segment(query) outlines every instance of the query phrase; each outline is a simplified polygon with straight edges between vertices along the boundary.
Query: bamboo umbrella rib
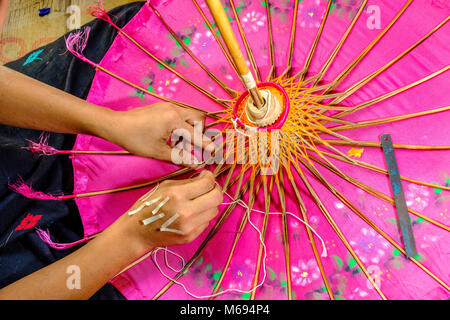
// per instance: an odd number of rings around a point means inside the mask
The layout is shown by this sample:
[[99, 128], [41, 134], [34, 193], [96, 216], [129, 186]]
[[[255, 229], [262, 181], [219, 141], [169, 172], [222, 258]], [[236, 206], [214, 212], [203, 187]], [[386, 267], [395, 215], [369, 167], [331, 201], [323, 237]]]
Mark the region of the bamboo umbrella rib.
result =
[[[352, 184], [361, 189], [386, 202], [394, 206], [396, 202], [392, 198], [372, 188], [358, 180], [349, 176], [345, 174], [334, 166], [330, 166], [324, 163], [318, 159], [311, 155], [310, 157], [316, 162], [320, 164], [329, 170]], [[443, 224], [435, 220], [421, 214], [409, 208], [408, 207], [408, 212], [409, 212], [421, 218], [430, 223], [447, 231], [450, 231], [450, 227]]]
[[[339, 238], [355, 260], [358, 265], [366, 277], [371, 283], [374, 288], [383, 300], [386, 300], [386, 298], [367, 270], [362, 262], [356, 253], [353, 249], [348, 241], [328, 211], [311, 185], [308, 180], [301, 171], [297, 170], [297, 172], [312, 197], [328, 222]], [[302, 164], [306, 166], [305, 161], [301, 160]]]
[[267, 25], [268, 29], [269, 52], [270, 64], [271, 68], [268, 79], [266, 80], [268, 81], [276, 77], [277, 73], [276, 71], [275, 60], [274, 40], [273, 36], [272, 23], [272, 19], [271, 15], [270, 8], [271, 5], [269, 0], [265, 0], [266, 8]]
[[[228, 52], [225, 48], [222, 42], [214, 31], [214, 29], [196, 0], [192, 0], [197, 9], [201, 15], [205, 23], [211, 32], [220, 48], [230, 65], [234, 70], [238, 75], [239, 73], [235, 64], [232, 58]], [[238, 77], [241, 81], [244, 87], [246, 87], [245, 86], [240, 77]]]
[[256, 76], [258, 82], [261, 82], [261, 75], [258, 67], [255, 60], [253, 53], [241, 24], [234, 2], [234, 0], [229, 0], [233, 12], [240, 35], [245, 47], [247, 54]]
[[159, 12], [156, 9], [148, 0], [147, 3], [169, 32], [184, 50], [202, 69], [218, 84], [233, 97], [237, 97], [238, 93], [234, 90], [230, 88], [213, 73], [200, 61], [184, 43], [168, 24], [166, 22]]
[[[289, 78], [291, 71], [292, 67], [293, 55], [293, 51], [295, 43], [297, 24], [298, 12], [298, 8], [299, 2], [295, 1], [294, 9], [293, 11], [293, 15], [290, 34], [289, 47], [287, 61], [287, 66], [281, 77], [284, 77]], [[265, 2], [269, 2], [268, 0]]]
[[[164, 101], [186, 108], [202, 112], [203, 113], [208, 114], [208, 111], [191, 105], [174, 100], [154, 93], [125, 79], [122, 77], [110, 71], [99, 65], [95, 67], [101, 71], [122, 82], [140, 91], [157, 98]], [[215, 119], [218, 119], [221, 118], [216, 115], [212, 114], [208, 115], [208, 116]]]
[[334, 115], [334, 118], [340, 118], [361, 110], [373, 105], [379, 103], [392, 97], [424, 83], [444, 73], [450, 69], [450, 65], [447, 66], [423, 78], [401, 88], [392, 91], [380, 96], [368, 101], [362, 103], [354, 107], [351, 107], [349, 110], [343, 111]]
[[340, 126], [330, 127], [326, 128], [334, 132], [361, 128], [390, 123], [399, 121], [413, 118], [423, 116], [449, 111], [450, 109], [450, 105], [445, 107], [439, 108], [420, 112], [409, 114], [379, 119], [367, 121], [351, 124]]
[[308, 74], [311, 63], [318, 44], [320, 40], [326, 22], [328, 18], [331, 7], [332, 3], [333, 5], [333, 0], [329, 0], [328, 3], [324, 16], [323, 16], [321, 24], [319, 28], [315, 39], [309, 53], [304, 66], [300, 79], [302, 81], [305, 79], [307, 74]]
[[283, 241], [285, 257], [285, 262], [287, 282], [287, 287], [288, 299], [291, 300], [293, 299], [292, 286], [291, 267], [290, 260], [290, 251], [289, 238], [287, 218], [286, 203], [285, 192], [283, 187], [284, 183], [283, 179], [282, 170], [279, 170], [278, 174], [275, 177], [275, 184], [276, 184], [280, 201], [282, 213], [283, 237]]
[[[369, 141], [358, 141], [352, 142], [337, 140], [322, 140], [330, 145], [343, 146], [349, 146], [370, 147], [374, 147], [378, 148], [381, 147], [381, 143], [377, 142]], [[398, 144], [394, 144], [394, 148], [398, 149], [413, 150], [424, 150], [433, 151], [450, 150], [450, 146], [430, 146], [414, 145]]]
[[[264, 193], [265, 211], [263, 224], [261, 232], [261, 238], [262, 242], [265, 242], [266, 235], [269, 217], [271, 198], [268, 191], [267, 176], [262, 176]], [[261, 266], [263, 257], [264, 249], [263, 243], [260, 243], [258, 253], [257, 261], [253, 283], [252, 287], [256, 287], [258, 285], [259, 281]], [[256, 296], [256, 290], [251, 292], [250, 300], [254, 300]], [[271, 175], [271, 180], [273, 183], [273, 178]]]
[[429, 38], [442, 27], [450, 20], [450, 16], [446, 17], [441, 23], [434, 28], [427, 34], [409, 48], [380, 69], [374, 72], [368, 76], [344, 91], [344, 94], [331, 102], [330, 105], [334, 105], [339, 103], [346, 99], [346, 98], [350, 96], [362, 87], [374, 79], [392, 66], [420, 45]]
[[230, 107], [226, 103], [222, 102], [221, 99], [194, 82], [188, 79], [165, 62], [151, 53], [146, 49], [138, 42], [124, 31], [120, 29], [119, 32], [139, 48], [146, 54], [151, 58], [157, 62], [162, 65], [172, 73], [197, 90], [211, 99], [215, 102], [225, 107]]
[[414, 0], [408, 0], [402, 8], [394, 18], [390, 22], [385, 29], [381, 31], [375, 39], [362, 51], [354, 61], [350, 63], [336, 79], [332, 82], [330, 87], [325, 91], [325, 94], [335, 89], [346, 77], [364, 58], [375, 46], [393, 26], [396, 23], [413, 1]]
[[[398, 250], [404, 255], [406, 256], [406, 251], [396, 242], [393, 239], [377, 226], [369, 219], [357, 208], [336, 189], [326, 181], [317, 169], [313, 168], [307, 164], [303, 164], [308, 168], [308, 170], [312, 173], [339, 199], [350, 209], [372, 228], [385, 238], [389, 242]], [[414, 258], [410, 258], [411, 262], [412, 261], [448, 291], [450, 290], [450, 288], [447, 284], [419, 262]]]
[[249, 197], [249, 201], [248, 208], [243, 215], [239, 228], [237, 232], [228, 256], [226, 263], [222, 269], [222, 273], [217, 282], [212, 294], [213, 295], [212, 300], [214, 297], [219, 291], [221, 289], [222, 283], [226, 275], [240, 238], [246, 227], [254, 204], [256, 199], [256, 196], [259, 191], [261, 185], [262, 179], [255, 190], [255, 169], [253, 166], [252, 173], [250, 178]]
[[[327, 156], [347, 163], [356, 165], [362, 168], [364, 168], [372, 171], [375, 172], [383, 174], [388, 175], [388, 171], [377, 166], [358, 160], [354, 159], [353, 163], [341, 156], [326, 152], [327, 151], [322, 151], [323, 154]], [[438, 184], [429, 183], [410, 178], [402, 176], [400, 176], [401, 179], [412, 183], [438, 189], [450, 191], [450, 187], [438, 185]]]
[[193, 256], [186, 264], [183, 269], [156, 294], [153, 298], [153, 300], [157, 300], [179, 279], [188, 272], [190, 268], [200, 256], [203, 251], [209, 242], [216, 234], [221, 228], [228, 217], [237, 205], [237, 201], [241, 199], [248, 189], [250, 183], [248, 180], [243, 187], [242, 185], [242, 175], [239, 179], [238, 186], [234, 200], [232, 204], [230, 204], [221, 216], [197, 250]]
[[[308, 236], [309, 241], [311, 245], [316, 261], [318, 267], [325, 285], [328, 294], [331, 300], [335, 300], [334, 294], [325, 272], [321, 259], [320, 255], [319, 255], [315, 241], [312, 232], [309, 228], [305, 226]], [[291, 177], [290, 181], [295, 193], [301, 214], [304, 221], [309, 224], [309, 221], [306, 212], [307, 211], [301, 208], [305, 206], [299, 191], [296, 183]]]

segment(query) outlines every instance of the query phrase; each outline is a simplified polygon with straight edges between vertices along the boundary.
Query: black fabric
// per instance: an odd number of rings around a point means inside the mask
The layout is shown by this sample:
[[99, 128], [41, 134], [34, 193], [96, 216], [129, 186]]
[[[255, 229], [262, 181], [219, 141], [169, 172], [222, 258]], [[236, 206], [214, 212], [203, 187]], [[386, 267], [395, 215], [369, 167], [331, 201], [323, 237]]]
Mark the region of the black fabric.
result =
[[[54, 194], [71, 194], [73, 190], [73, 168], [70, 158], [66, 156], [39, 157], [22, 148], [28, 145], [27, 140], [38, 141], [44, 132], [0, 125], [0, 289], [64, 257], [81, 246], [62, 251], [54, 250], [40, 240], [36, 234], [34, 227], [49, 230], [55, 242], [73, 242], [83, 237], [83, 230], [80, 216], [74, 200], [54, 201], [31, 200], [19, 195], [7, 187], [21, 178], [36, 190]], [[5, 66], [83, 99], [87, 98], [95, 72], [91, 66], [74, 57], [66, 50], [64, 36], [56, 41], [35, 51], [20, 59]], [[107, 23], [97, 19], [88, 24], [91, 28], [90, 36], [85, 52], [86, 57], [97, 63], [101, 61], [116, 37], [117, 31]], [[116, 8], [110, 12], [119, 28], [125, 26], [140, 9], [145, 2], [140, 1]], [[66, 134], [46, 133], [49, 137], [48, 144], [58, 149], [69, 150], [73, 148], [76, 136]], [[91, 299], [124, 299], [124, 297], [109, 283]], [[24, 226], [24, 219], [28, 215], [32, 223]], [[37, 221], [36, 226], [31, 227]]]

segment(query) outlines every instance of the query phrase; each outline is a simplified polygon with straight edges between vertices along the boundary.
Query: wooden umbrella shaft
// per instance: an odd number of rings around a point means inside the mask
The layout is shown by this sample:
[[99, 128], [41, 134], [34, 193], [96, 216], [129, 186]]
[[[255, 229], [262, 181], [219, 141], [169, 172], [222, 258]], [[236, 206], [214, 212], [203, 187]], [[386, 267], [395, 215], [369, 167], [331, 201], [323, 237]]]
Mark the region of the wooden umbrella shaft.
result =
[[264, 105], [264, 101], [257, 87], [256, 82], [249, 68], [237, 41], [225, 11], [220, 0], [205, 0], [215, 21], [221, 35], [231, 55], [247, 89], [248, 89], [255, 105], [260, 108]]

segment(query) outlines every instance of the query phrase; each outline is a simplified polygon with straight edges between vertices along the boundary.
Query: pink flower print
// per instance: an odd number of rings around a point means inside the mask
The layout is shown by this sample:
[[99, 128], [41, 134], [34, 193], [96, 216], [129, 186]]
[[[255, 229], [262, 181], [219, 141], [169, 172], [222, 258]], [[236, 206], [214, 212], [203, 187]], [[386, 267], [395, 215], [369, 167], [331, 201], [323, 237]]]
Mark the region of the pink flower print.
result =
[[316, 0], [316, 6], [306, 8], [304, 5], [300, 5], [299, 8], [300, 12], [302, 12], [301, 21], [300, 25], [303, 27], [307, 26], [308, 27], [312, 28], [313, 27], [319, 27], [320, 25], [321, 18], [321, 14], [319, 10], [320, 2], [320, 0]]
[[243, 263], [237, 263], [230, 266], [229, 272], [232, 280], [230, 283], [229, 288], [233, 289], [246, 290], [251, 289], [252, 284], [252, 280], [254, 265], [252, 269], [252, 262], [248, 259]]
[[155, 86], [156, 90], [156, 93], [167, 98], [173, 98], [175, 93], [178, 91], [178, 83], [180, 83], [180, 77], [179, 79], [176, 75], [172, 75], [165, 77], [162, 78], [157, 81]]
[[361, 230], [362, 236], [356, 241], [352, 240], [350, 243], [358, 257], [360, 258], [363, 263], [371, 263], [378, 264], [385, 255], [388, 248], [389, 244], [384, 238], [373, 229], [363, 228]]
[[263, 27], [265, 26], [266, 19], [266, 15], [260, 12], [252, 11], [246, 14], [241, 20], [243, 29], [248, 33], [257, 32]]
[[299, 260], [297, 265], [291, 265], [292, 277], [292, 281], [295, 285], [304, 287], [310, 284], [315, 280], [317, 280], [320, 276], [320, 271], [315, 260], [311, 259], [306, 262], [302, 260]]
[[210, 44], [214, 42], [214, 38], [212, 33], [209, 29], [205, 33], [199, 32], [194, 34], [191, 39], [192, 39], [191, 46], [188, 48], [195, 54], [193, 55], [199, 56], [206, 59], [211, 58], [212, 54], [210, 48], [209, 49]]
[[408, 189], [406, 193], [406, 203], [408, 207], [409, 208], [417, 211], [421, 211], [427, 207], [429, 203], [430, 192], [429, 192], [428, 188], [424, 186], [420, 186], [413, 184], [409, 184]]

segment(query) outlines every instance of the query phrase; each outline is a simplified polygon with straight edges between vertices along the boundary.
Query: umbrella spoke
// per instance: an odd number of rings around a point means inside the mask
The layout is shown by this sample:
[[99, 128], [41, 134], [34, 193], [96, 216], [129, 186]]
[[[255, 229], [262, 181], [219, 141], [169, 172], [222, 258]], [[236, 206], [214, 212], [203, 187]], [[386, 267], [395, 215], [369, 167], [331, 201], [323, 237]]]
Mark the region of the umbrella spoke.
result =
[[254, 204], [256, 199], [256, 196], [259, 191], [261, 184], [262, 180], [260, 180], [256, 188], [255, 187], [255, 178], [256, 180], [255, 174], [256, 172], [253, 166], [251, 176], [249, 182], [250, 182], [249, 193], [249, 199], [248, 208], [245, 212], [242, 218], [239, 229], [237, 232], [231, 248], [226, 262], [224, 266], [220, 277], [217, 282], [212, 294], [212, 300], [220, 289], [223, 281], [228, 270], [232, 259], [241, 236], [243, 233], [247, 224]]
[[[381, 143], [377, 142], [369, 141], [357, 141], [351, 142], [339, 140], [322, 140], [330, 145], [343, 146], [350, 146], [369, 147], [381, 148]], [[424, 150], [433, 151], [450, 150], [450, 146], [430, 146], [414, 145], [398, 144], [394, 144], [394, 148], [398, 149], [413, 150]]]
[[269, 52], [270, 64], [271, 68], [267, 81], [272, 80], [270, 79], [276, 78], [277, 75], [275, 63], [275, 56], [274, 43], [272, 25], [272, 19], [271, 15], [270, 8], [271, 5], [269, 0], [265, 0], [266, 10], [266, 14], [268, 25], [268, 30]]
[[151, 53], [132, 37], [122, 30], [118, 31], [123, 35], [139, 48], [146, 54], [151, 58], [163, 66], [172, 73], [174, 74], [188, 84], [198, 91], [205, 95], [211, 99], [215, 102], [225, 107], [230, 107], [226, 103], [222, 102], [221, 99], [194, 82], [188, 79], [165, 62]]
[[[291, 26], [288, 55], [287, 62], [287, 66], [285, 70], [280, 77], [284, 78], [285, 77], [289, 79], [292, 68], [293, 55], [293, 51], [295, 43], [297, 24], [298, 12], [298, 8], [299, 2], [295, 1]], [[267, 0], [266, 3], [270, 2]]]
[[[364, 10], [368, 0], [363, 0], [357, 13], [338, 44], [327, 61], [325, 63], [323, 67], [315, 77], [313, 86], [311, 87], [314, 87], [321, 81], [323, 77], [331, 66], [333, 62], [343, 45], [347, 39], [350, 33], [353, 29], [360, 16]], [[307, 82], [310, 80], [306, 80]]]
[[[310, 157], [315, 161], [320, 164], [329, 170], [357, 187], [382, 200], [394, 206], [395, 204], [394, 199], [380, 192], [361, 182], [356, 179], [349, 176], [338, 169], [334, 166], [332, 167], [324, 163], [318, 159], [313, 156]], [[450, 227], [443, 224], [435, 220], [425, 216], [409, 208], [408, 207], [408, 212], [409, 212], [447, 231], [450, 231]]]
[[[97, 64], [96, 69], [101, 71], [122, 82], [140, 91], [157, 98], [164, 101], [172, 103], [181, 107], [191, 109], [202, 112], [203, 113], [208, 114], [208, 111], [191, 105], [174, 100], [154, 93], [144, 88], [129, 81], [118, 75], [99, 65], [98, 66]], [[219, 119], [220, 118], [216, 115], [210, 114], [208, 116], [215, 119]]]
[[177, 42], [184, 50], [198, 65], [201, 68], [220, 86], [232, 96], [237, 98], [238, 92], [230, 88], [223, 82], [203, 64], [192, 52], [174, 31], [166, 22], [150, 1], [147, 1], [148, 4], [169, 32], [174, 38]]
[[[324, 177], [320, 173], [317, 169], [312, 167], [305, 163], [304, 164], [308, 169], [308, 170], [316, 176], [327, 188], [351, 210], [357, 215], [372, 228], [380, 234], [385, 239], [389, 242], [406, 257], [406, 251], [396, 242], [393, 239], [377, 226], [368, 218], [355, 206], [346, 198], [339, 191], [326, 181]], [[447, 290], [450, 290], [450, 287], [442, 280], [434, 274], [422, 264], [418, 261], [414, 257], [408, 258], [413, 262], [442, 286]]]
[[362, 51], [354, 61], [349, 64], [346, 68], [335, 80], [331, 82], [329, 88], [324, 92], [327, 93], [335, 89], [351, 72], [364, 58], [373, 48], [384, 36], [393, 26], [405, 12], [412, 2], [412, 0], [408, 0], [406, 4], [402, 8], [386, 27], [383, 31], [381, 31], [377, 37]]
[[363, 109], [383, 101], [392, 97], [408, 90], [426, 82], [442, 74], [450, 69], [450, 65], [447, 66], [439, 70], [434, 73], [401, 88], [395, 90], [373, 99], [351, 108], [349, 110], [341, 112], [333, 116], [336, 118], [340, 118], [347, 115]]
[[190, 268], [197, 260], [201, 255], [203, 251], [209, 242], [217, 233], [223, 225], [229, 216], [238, 204], [237, 201], [241, 200], [244, 195], [248, 189], [251, 181], [247, 181], [244, 186], [242, 186], [243, 178], [243, 173], [239, 178], [238, 185], [235, 196], [232, 203], [229, 205], [208, 234], [205, 239], [196, 251], [193, 256], [186, 264], [181, 271], [177, 273], [174, 278], [165, 285], [153, 298], [153, 300], [157, 300], [179, 279], [188, 272]]
[[430, 37], [450, 20], [450, 16], [446, 17], [441, 23], [434, 28], [417, 42], [409, 48], [387, 64], [381, 68], [360, 81], [344, 91], [344, 93], [341, 97], [337, 98], [330, 103], [330, 105], [334, 105], [339, 103], [346, 99], [346, 98], [350, 96], [362, 87], [374, 79], [392, 66], [420, 45]]
[[247, 54], [248, 57], [255, 73], [257, 81], [261, 83], [261, 75], [255, 60], [253, 53], [246, 37], [239, 18], [234, 2], [234, 0], [229, 0], [236, 22], [240, 35], [245, 47]]
[[[370, 170], [374, 172], [382, 173], [383, 174], [388, 175], [388, 171], [377, 166], [358, 160], [354, 159], [353, 163], [341, 156], [330, 153], [323, 151], [321, 152], [327, 156], [347, 163], [356, 165], [356, 166]], [[410, 178], [402, 176], [400, 176], [401, 179], [418, 185], [421, 185], [437, 189], [440, 189], [450, 191], [450, 187], [446, 186], [442, 186], [437, 184], [429, 183]]]
[[445, 107], [415, 113], [397, 116], [380, 119], [373, 120], [356, 123], [341, 126], [329, 127], [327, 128], [333, 132], [340, 131], [349, 130], [367, 127], [384, 124], [390, 123], [394, 122], [413, 118], [448, 111], [450, 110], [450, 105]]
[[[376, 283], [373, 279], [356, 253], [353, 249], [348, 241], [332, 217], [322, 202], [314, 189], [308, 180], [303, 173], [298, 169], [297, 172], [315, 202], [320, 210], [339, 238], [352, 256], [366, 277], [383, 300], [386, 300], [386, 298]], [[308, 164], [304, 161], [300, 160], [307, 168]]]
[[[254, 278], [252, 287], [256, 287], [259, 283], [260, 273], [264, 250], [264, 246], [263, 244], [265, 241], [269, 217], [271, 199], [270, 195], [272, 191], [273, 183], [273, 176], [271, 176], [270, 187], [268, 186], [267, 177], [265, 174], [261, 178], [263, 182], [264, 196], [265, 207], [264, 218], [263, 224], [261, 232], [261, 242], [259, 246], [257, 261], [256, 265]], [[254, 300], [256, 295], [256, 290], [251, 292], [250, 300]]]
[[[306, 77], [309, 71], [310, 66], [315, 52], [320, 39], [327, 20], [330, 12], [331, 6], [334, 2], [331, 0], [329, 0], [328, 3], [326, 10], [323, 17], [319, 28], [316, 36], [309, 53], [306, 60], [303, 70], [301, 71], [301, 75], [299, 75], [300, 79], [300, 81], [303, 81]], [[296, 74], [295, 78], [299, 77]]]
[[[230, 65], [236, 73], [237, 74], [239, 74], [236, 66], [231, 56], [227, 50], [225, 48], [222, 42], [214, 31], [214, 28], [209, 21], [201, 8], [196, 0], [192, 0], [197, 9], [201, 15], [204, 21], [211, 33], [214, 37], [222, 52], [228, 61]], [[238, 77], [241, 81], [244, 87], [245, 87], [245, 85], [240, 77]]]
[[282, 212], [283, 238], [284, 249], [285, 257], [286, 273], [287, 281], [287, 289], [288, 299], [291, 300], [293, 299], [292, 290], [292, 286], [290, 256], [289, 238], [287, 218], [286, 204], [285, 191], [283, 186], [284, 184], [284, 180], [282, 170], [280, 170], [276, 176], [275, 174], [275, 182], [277, 189], [280, 201]]
[[[309, 241], [311, 245], [316, 261], [317, 265], [319, 269], [326, 288], [328, 294], [331, 300], [335, 300], [333, 292], [330, 284], [327, 277], [319, 254], [317, 248], [312, 232], [305, 224], [305, 228], [307, 232]], [[289, 175], [289, 178], [291, 185], [293, 188], [302, 217], [306, 224], [309, 224], [308, 217], [306, 213], [307, 211], [306, 207], [301, 197], [297, 184], [294, 180], [292, 175]], [[297, 162], [293, 164], [296, 170], [300, 170]]]

